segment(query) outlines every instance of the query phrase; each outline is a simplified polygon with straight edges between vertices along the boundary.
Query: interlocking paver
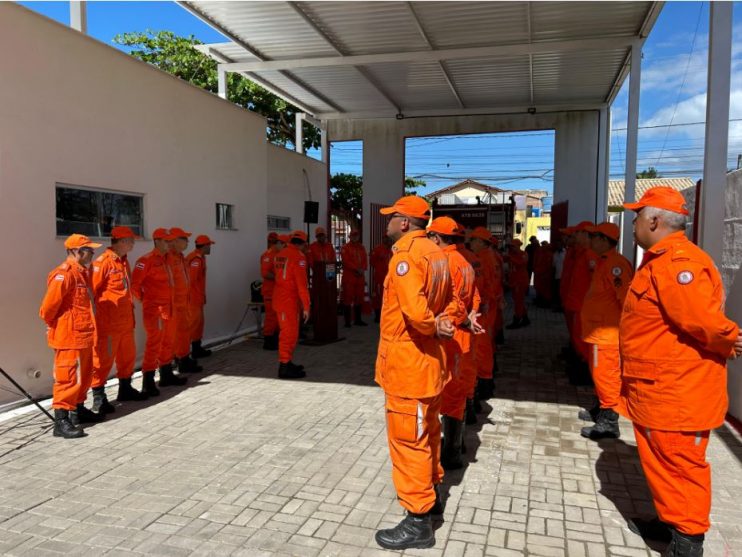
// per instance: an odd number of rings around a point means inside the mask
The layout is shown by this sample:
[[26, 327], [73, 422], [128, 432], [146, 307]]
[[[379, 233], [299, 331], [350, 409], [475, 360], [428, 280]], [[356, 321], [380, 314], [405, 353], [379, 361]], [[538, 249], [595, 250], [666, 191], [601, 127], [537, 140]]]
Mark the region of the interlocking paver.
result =
[[[0, 443], [0, 554], [13, 555], [99, 554], [104, 555], [217, 555], [378, 556], [388, 554], [372, 538], [377, 528], [392, 527], [403, 515], [392, 486], [383, 409], [383, 393], [372, 383], [376, 332], [371, 328], [343, 330], [346, 340], [326, 347], [299, 347], [296, 358], [308, 367], [308, 381], [286, 383], [275, 379], [275, 355], [248, 341], [220, 351], [204, 363], [207, 373], [191, 377], [187, 389], [163, 389], [163, 396], [148, 403], [123, 406], [107, 422], [90, 427], [88, 437], [70, 442], [52, 437], [44, 417], [32, 412], [2, 421]], [[532, 308], [532, 327], [507, 333], [507, 344], [498, 353], [497, 391], [477, 425], [466, 429], [466, 469], [448, 474], [442, 490], [446, 503], [443, 523], [437, 523], [435, 549], [406, 551], [404, 555], [447, 556], [567, 555], [571, 557], [647, 556], [658, 555], [625, 527], [626, 515], [652, 512], [651, 502], [638, 461], [631, 425], [621, 420], [622, 440], [593, 443], [580, 437], [576, 409], [592, 402], [589, 389], [571, 387], [555, 354], [566, 338], [562, 315]], [[742, 555], [742, 508], [737, 504], [742, 493], [742, 443], [736, 433], [723, 427], [712, 435], [708, 455], [714, 471], [714, 509], [705, 551], [710, 555]]]

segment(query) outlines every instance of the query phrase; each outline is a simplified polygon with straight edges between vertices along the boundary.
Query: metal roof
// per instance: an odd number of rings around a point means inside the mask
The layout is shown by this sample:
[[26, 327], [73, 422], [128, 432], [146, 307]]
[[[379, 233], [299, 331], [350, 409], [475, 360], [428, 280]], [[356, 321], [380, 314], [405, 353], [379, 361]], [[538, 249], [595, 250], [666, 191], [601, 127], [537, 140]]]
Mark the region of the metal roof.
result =
[[240, 72], [321, 119], [466, 114], [519, 111], [535, 108], [540, 111], [591, 108], [611, 102], [626, 75], [631, 44], [646, 37], [661, 10], [662, 2], [480, 2], [458, 1], [424, 2], [305, 2], [212, 1], [178, 3], [228, 37], [232, 42], [204, 46], [200, 49], [226, 65], [229, 71]]

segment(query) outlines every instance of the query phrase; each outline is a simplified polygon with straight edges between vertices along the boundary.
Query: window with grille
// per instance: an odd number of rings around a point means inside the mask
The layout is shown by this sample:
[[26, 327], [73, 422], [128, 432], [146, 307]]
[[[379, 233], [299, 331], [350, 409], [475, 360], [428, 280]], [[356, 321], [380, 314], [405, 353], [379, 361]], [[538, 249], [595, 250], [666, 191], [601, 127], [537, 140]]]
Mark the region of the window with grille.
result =
[[234, 215], [234, 205], [222, 203], [216, 203], [216, 228], [222, 230], [235, 230]]
[[116, 226], [129, 226], [137, 236], [143, 236], [144, 225], [143, 218], [143, 194], [125, 193], [58, 183], [56, 187], [56, 235], [65, 236], [75, 233], [83, 234], [92, 237], [108, 237], [112, 228]]
[[290, 217], [277, 216], [273, 215], [267, 215], [267, 226], [268, 230], [291, 230], [291, 221]]

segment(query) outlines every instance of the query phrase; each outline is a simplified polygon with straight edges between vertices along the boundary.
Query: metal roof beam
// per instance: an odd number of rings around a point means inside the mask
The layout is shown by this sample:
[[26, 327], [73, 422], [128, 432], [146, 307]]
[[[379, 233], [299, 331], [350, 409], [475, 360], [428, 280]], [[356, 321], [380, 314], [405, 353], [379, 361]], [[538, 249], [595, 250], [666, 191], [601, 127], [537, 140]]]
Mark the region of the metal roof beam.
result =
[[316, 67], [348, 66], [406, 62], [433, 62], [458, 59], [477, 59], [499, 57], [508, 57], [563, 52], [572, 52], [590, 50], [613, 50], [629, 47], [635, 39], [634, 35], [598, 38], [504, 45], [420, 51], [414, 51], [360, 55], [306, 58], [256, 62], [246, 62], [230, 64], [229, 71], [275, 71]]
[[496, 106], [479, 108], [415, 110], [406, 110], [402, 118], [391, 111], [376, 110], [341, 113], [320, 113], [315, 116], [322, 121], [341, 119], [362, 119], [395, 118], [399, 119], [425, 117], [449, 117], [473, 115], [495, 115], [518, 114], [530, 114], [534, 115], [559, 112], [571, 112], [576, 111], [599, 110], [606, 107], [606, 103], [588, 103], [582, 104], [540, 105], [535, 106], [529, 105]]

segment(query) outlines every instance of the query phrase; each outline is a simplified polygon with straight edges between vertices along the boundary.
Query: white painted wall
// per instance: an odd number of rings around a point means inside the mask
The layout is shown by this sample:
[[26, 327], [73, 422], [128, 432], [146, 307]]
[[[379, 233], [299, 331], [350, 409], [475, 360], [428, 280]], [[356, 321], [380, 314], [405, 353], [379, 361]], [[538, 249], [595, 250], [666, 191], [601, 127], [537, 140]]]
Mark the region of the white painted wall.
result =
[[[727, 174], [724, 227], [723, 237], [724, 241], [721, 270], [727, 292], [726, 309], [727, 315], [742, 327], [742, 174], [742, 170]], [[729, 361], [728, 372], [728, 385], [730, 404], [729, 412], [738, 419], [742, 419], [742, 359]]]
[[[281, 167], [272, 177], [270, 204], [297, 215], [302, 213], [304, 196], [281, 197], [279, 188], [297, 183], [297, 169], [306, 164], [318, 200], [325, 195], [320, 185], [320, 163], [267, 145], [264, 119], [137, 61], [123, 53], [11, 3], [0, 3], [0, 146], [0, 234], [3, 239], [4, 264], [0, 280], [0, 365], [35, 396], [50, 394], [52, 353], [45, 342], [45, 326], [37, 315], [48, 272], [65, 258], [63, 239], [55, 237], [55, 183], [60, 182], [145, 194], [145, 224], [148, 235], [157, 226], [180, 226], [195, 233], [207, 233], [217, 242], [209, 259], [208, 302], [206, 309], [206, 341], [231, 334], [243, 313], [243, 304], [249, 297], [249, 284], [258, 274], [258, 257], [264, 247], [268, 203], [268, 163]], [[235, 231], [215, 231], [215, 205], [219, 202], [235, 204]], [[137, 242], [132, 260], [152, 248], [149, 239]], [[31, 380], [25, 372], [35, 367], [43, 371], [42, 379]], [[0, 405], [21, 398], [0, 390]], [[137, 334], [140, 349], [144, 340], [140, 329]]]
[[319, 223], [310, 225], [310, 240], [314, 238], [314, 229], [318, 226], [327, 227], [327, 166], [322, 162], [279, 146], [268, 144], [267, 149], [267, 211], [269, 215], [291, 217], [291, 229], [307, 231], [304, 222], [304, 201], [310, 200], [304, 170], [308, 179], [311, 192], [311, 200], [319, 202]]

